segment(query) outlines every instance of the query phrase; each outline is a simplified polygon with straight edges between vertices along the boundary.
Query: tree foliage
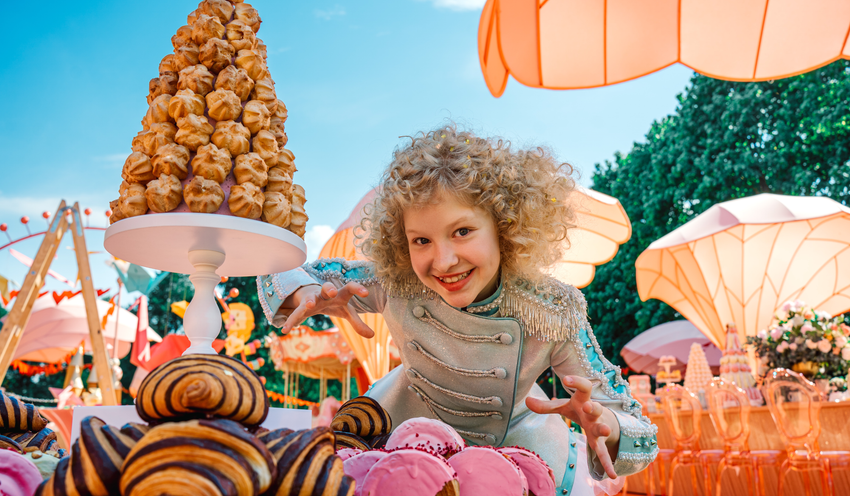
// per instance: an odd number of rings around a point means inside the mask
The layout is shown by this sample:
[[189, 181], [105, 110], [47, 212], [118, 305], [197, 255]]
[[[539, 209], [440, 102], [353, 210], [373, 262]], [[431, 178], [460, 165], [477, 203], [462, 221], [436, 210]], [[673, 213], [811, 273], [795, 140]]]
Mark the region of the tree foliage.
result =
[[681, 317], [672, 308], [657, 300], [639, 301], [635, 280], [635, 261], [649, 244], [692, 219], [716, 203], [762, 193], [828, 196], [846, 205], [850, 193], [850, 62], [839, 61], [813, 72], [772, 82], [742, 83], [722, 81], [696, 74], [679, 98], [676, 113], [652, 124], [644, 143], [635, 143], [628, 154], [616, 154], [614, 161], [596, 165], [592, 178], [593, 189], [619, 199], [632, 221], [633, 235], [612, 261], [598, 268], [594, 282], [585, 290], [591, 322], [607, 357], [622, 364], [619, 350], [634, 336], [653, 326]]

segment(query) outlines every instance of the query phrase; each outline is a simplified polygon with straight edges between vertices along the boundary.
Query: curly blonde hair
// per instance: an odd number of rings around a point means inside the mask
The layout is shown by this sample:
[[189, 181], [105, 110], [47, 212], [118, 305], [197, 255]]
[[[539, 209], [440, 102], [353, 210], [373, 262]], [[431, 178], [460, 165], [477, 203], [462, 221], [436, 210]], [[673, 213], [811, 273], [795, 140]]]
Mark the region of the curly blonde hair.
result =
[[494, 138], [480, 138], [469, 132], [458, 131], [454, 124], [412, 137], [409, 146], [395, 149], [392, 161], [383, 174], [381, 186], [374, 202], [364, 207], [361, 223], [356, 233], [357, 245], [365, 257], [373, 261], [378, 276], [398, 279], [413, 275], [403, 218], [405, 209], [433, 204], [444, 194], [454, 195], [461, 203], [484, 209], [492, 215], [498, 230], [502, 268], [536, 281], [542, 276], [542, 270], [561, 259], [564, 250], [569, 247], [567, 233], [574, 225], [574, 211], [567, 198], [575, 188], [572, 165], [557, 162], [546, 148], [512, 151], [510, 142]]

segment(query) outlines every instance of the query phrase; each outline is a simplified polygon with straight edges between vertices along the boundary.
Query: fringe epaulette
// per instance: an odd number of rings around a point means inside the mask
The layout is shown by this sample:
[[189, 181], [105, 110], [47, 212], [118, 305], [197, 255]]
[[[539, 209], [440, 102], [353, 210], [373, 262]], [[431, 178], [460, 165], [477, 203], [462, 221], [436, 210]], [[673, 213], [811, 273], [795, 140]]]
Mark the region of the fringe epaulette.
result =
[[[501, 316], [519, 320], [523, 325], [525, 335], [545, 341], [573, 341], [579, 339], [579, 332], [583, 329], [589, 329], [586, 313], [587, 304], [582, 292], [573, 286], [548, 277], [536, 283], [515, 277], [506, 277], [503, 288], [505, 298], [500, 306]], [[427, 287], [414, 275], [391, 280], [387, 278], [381, 281], [388, 297], [409, 299], [432, 300], [439, 296], [436, 292]]]
[[583, 294], [575, 287], [548, 277], [537, 283], [522, 279], [515, 279], [507, 284], [503, 289], [506, 293], [501, 309], [502, 316], [516, 318], [524, 324], [525, 335], [546, 341], [574, 341], [579, 339], [579, 332], [583, 329], [589, 329], [586, 312], [587, 304]]

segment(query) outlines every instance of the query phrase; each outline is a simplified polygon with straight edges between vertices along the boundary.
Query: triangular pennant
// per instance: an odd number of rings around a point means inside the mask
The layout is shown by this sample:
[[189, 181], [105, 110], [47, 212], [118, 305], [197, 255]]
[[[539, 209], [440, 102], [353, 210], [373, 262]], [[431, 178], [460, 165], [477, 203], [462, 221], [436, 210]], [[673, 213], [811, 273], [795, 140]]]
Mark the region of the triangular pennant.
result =
[[147, 330], [149, 326], [148, 313], [148, 301], [146, 296], [143, 295], [138, 298], [137, 328], [131, 356], [131, 363], [139, 367], [145, 368], [145, 364], [151, 359], [150, 351], [150, 346], [147, 335]]
[[284, 147], [289, 142], [283, 126], [289, 112], [278, 97], [268, 68], [266, 47], [256, 35], [262, 22], [257, 10], [247, 3], [231, 3], [226, 0], [205, 0], [187, 17], [187, 25], [179, 28], [171, 39], [174, 51], [163, 58], [159, 66], [159, 75], [149, 82], [148, 111], [142, 121], [142, 129], [132, 141], [132, 150], [123, 167], [119, 198], [111, 203], [111, 223], [146, 213], [181, 212], [212, 213], [261, 220], [289, 230], [304, 238], [306, 220], [304, 188], [293, 183], [294, 155]]

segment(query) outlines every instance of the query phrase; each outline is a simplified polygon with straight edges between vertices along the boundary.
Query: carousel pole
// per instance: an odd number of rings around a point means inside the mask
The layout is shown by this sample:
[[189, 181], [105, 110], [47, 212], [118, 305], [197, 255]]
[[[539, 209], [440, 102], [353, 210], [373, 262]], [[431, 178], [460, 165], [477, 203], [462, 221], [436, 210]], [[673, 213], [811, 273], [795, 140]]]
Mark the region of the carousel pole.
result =
[[38, 295], [64, 233], [68, 227], [68, 222], [64, 214], [66, 202], [62, 199], [56, 212], [44, 237], [43, 241], [25, 278], [14, 304], [0, 333], [0, 384], [1, 386], [16, 351], [23, 332], [30, 318], [32, 307]]
[[324, 367], [320, 367], [320, 379], [319, 390], [320, 388], [319, 395], [319, 404], [325, 399], [326, 395], [326, 380], [324, 374]]
[[[122, 282], [119, 276], [117, 280], [118, 287], [118, 291], [116, 303], [115, 324], [115, 331], [112, 346], [113, 346], [112, 355], [112, 363], [117, 365], [121, 362], [118, 359], [118, 351], [119, 322], [121, 306], [121, 296]], [[110, 366], [110, 371], [112, 372], [113, 380], [116, 386], [116, 399], [118, 404], [121, 404], [121, 394], [120, 381], [118, 381], [114, 369]]]

